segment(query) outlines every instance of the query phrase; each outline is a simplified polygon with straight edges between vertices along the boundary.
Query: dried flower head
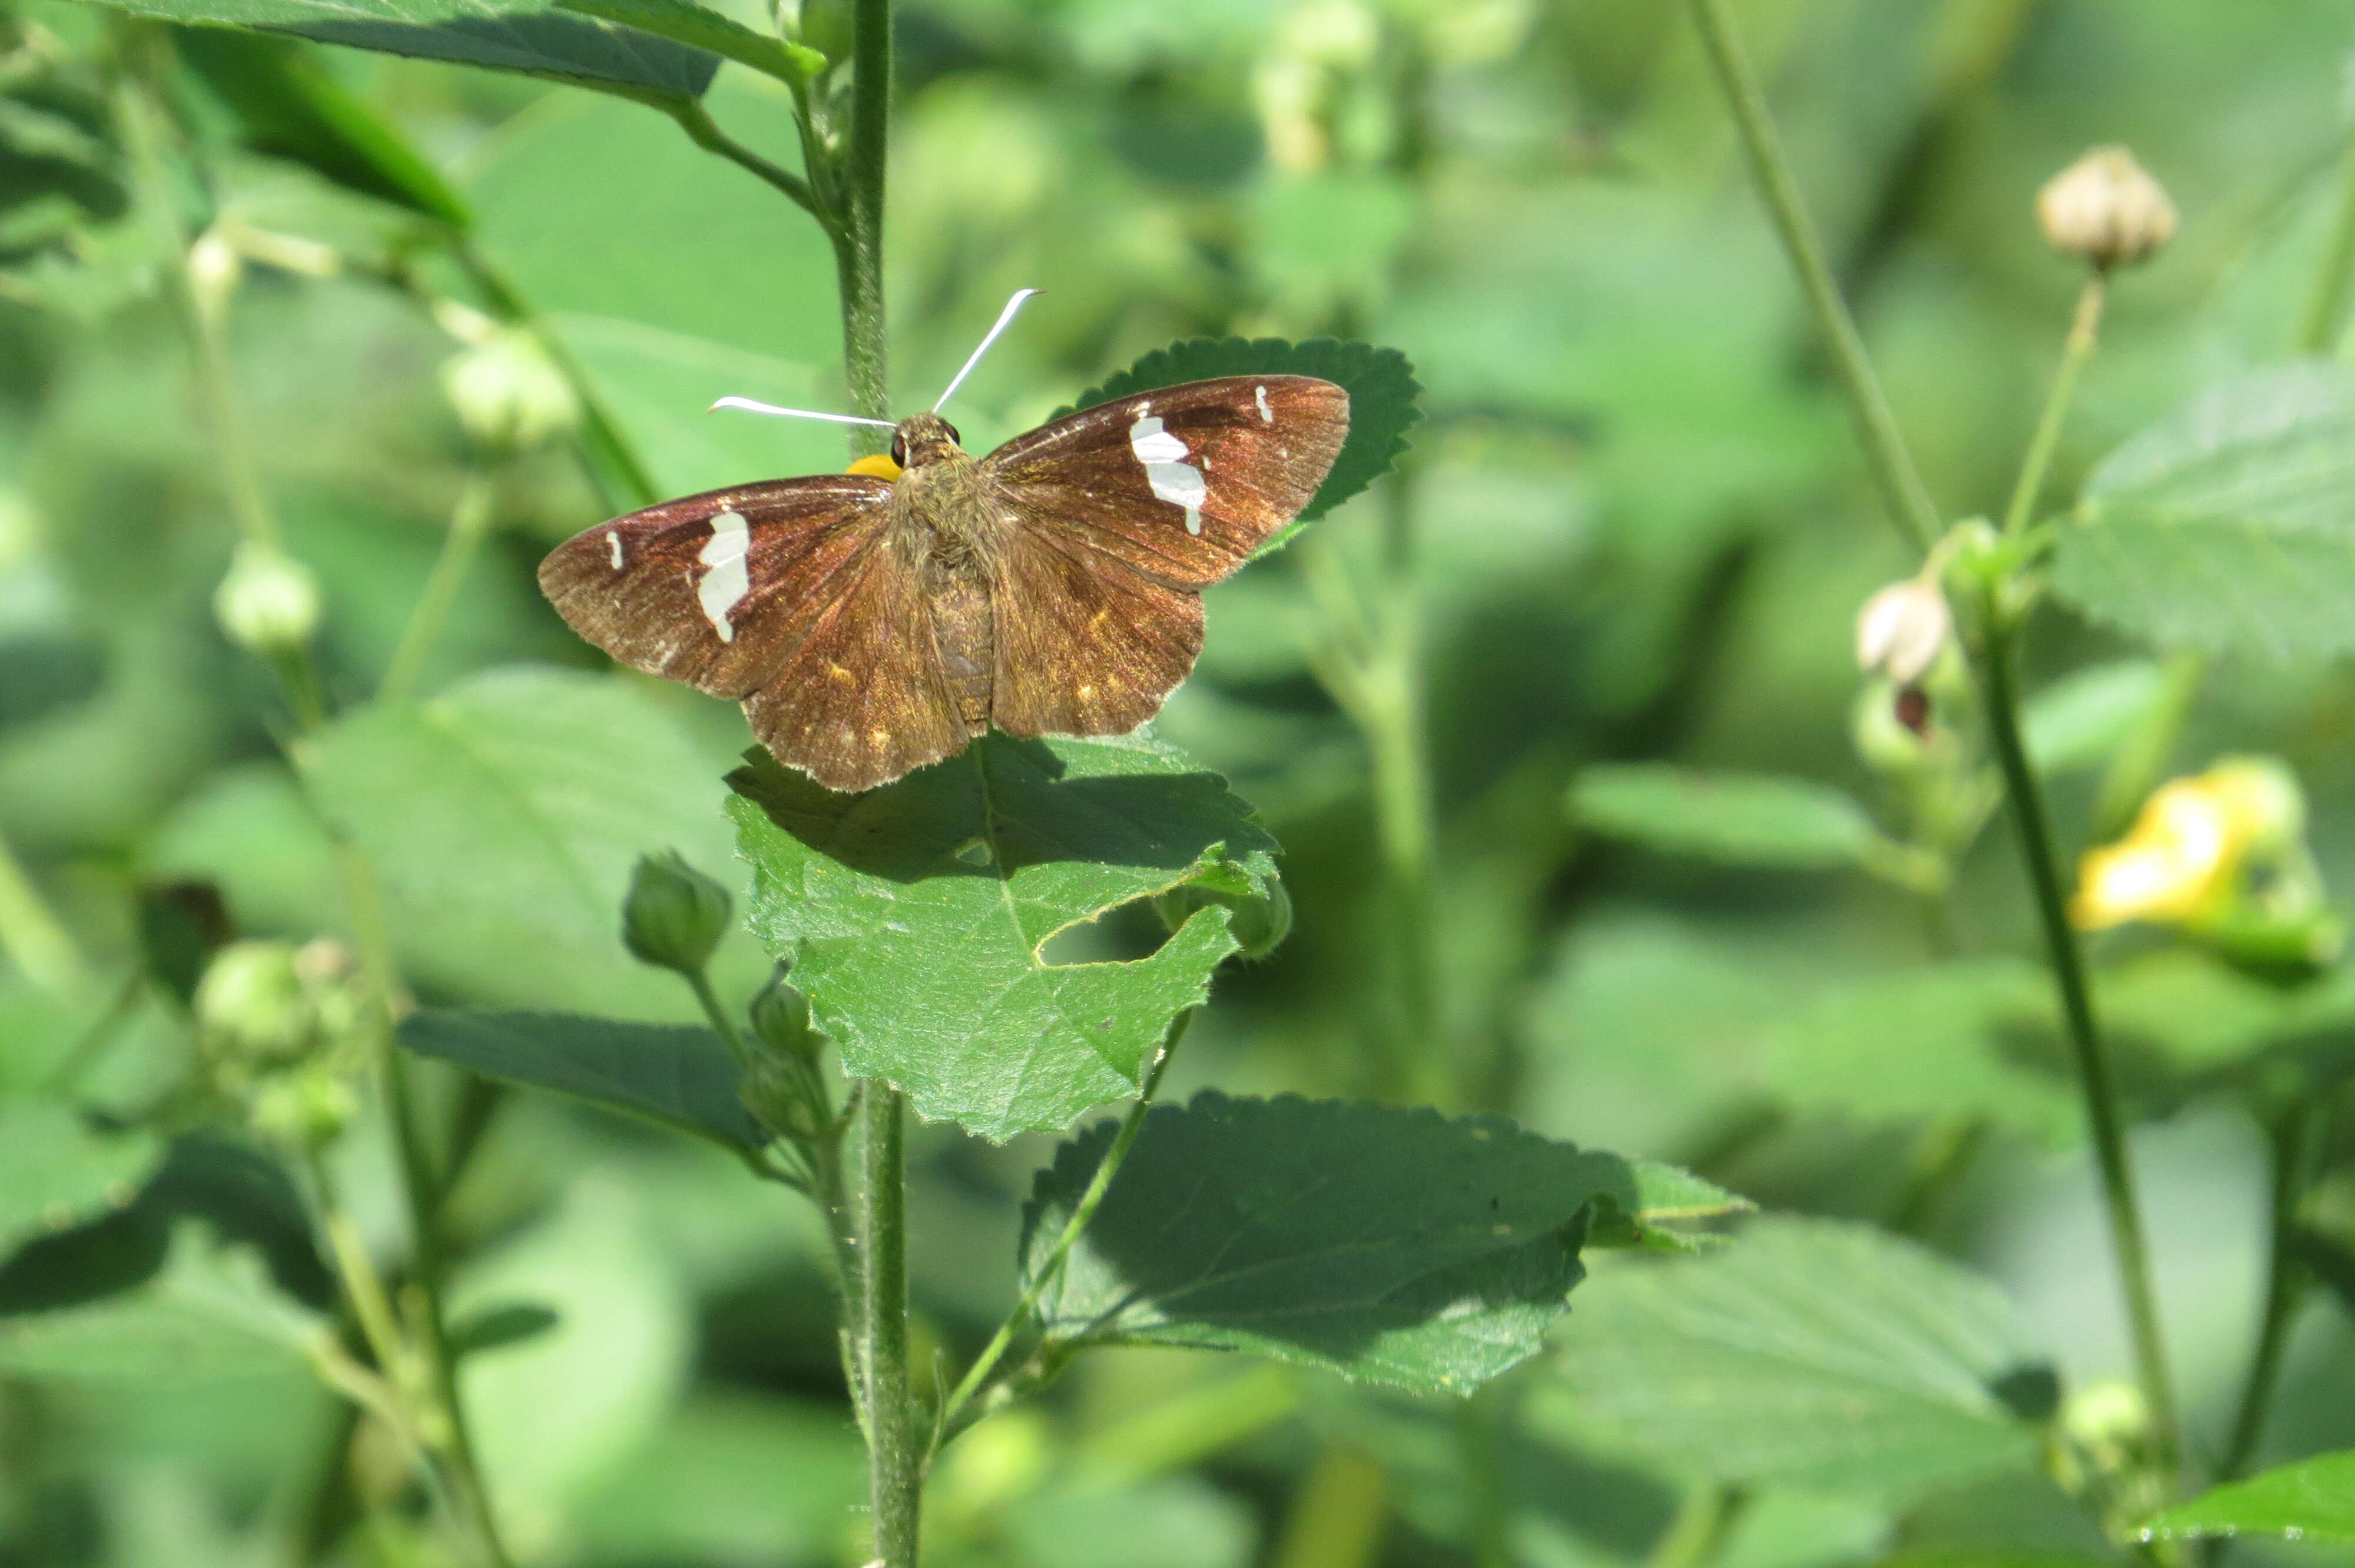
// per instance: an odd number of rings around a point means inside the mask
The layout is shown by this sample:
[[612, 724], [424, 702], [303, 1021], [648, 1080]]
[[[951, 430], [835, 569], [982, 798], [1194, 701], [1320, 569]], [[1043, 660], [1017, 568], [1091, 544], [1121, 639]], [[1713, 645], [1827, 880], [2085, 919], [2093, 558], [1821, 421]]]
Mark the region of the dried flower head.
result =
[[2055, 249], [2082, 257], [2100, 271], [2139, 262], [2156, 252], [2174, 236], [2178, 223], [2177, 210], [2162, 186], [2123, 147], [2112, 146], [2092, 150], [2044, 185], [2037, 198], [2038, 217], [2045, 238]]

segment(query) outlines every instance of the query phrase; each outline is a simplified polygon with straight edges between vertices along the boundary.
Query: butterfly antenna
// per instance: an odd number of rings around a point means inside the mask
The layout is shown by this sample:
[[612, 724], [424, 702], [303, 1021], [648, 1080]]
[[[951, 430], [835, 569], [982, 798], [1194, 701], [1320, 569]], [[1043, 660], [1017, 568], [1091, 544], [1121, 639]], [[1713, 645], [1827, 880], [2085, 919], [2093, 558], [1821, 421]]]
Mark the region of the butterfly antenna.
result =
[[1028, 300], [1040, 291], [1036, 289], [1024, 289], [1017, 291], [1009, 300], [995, 323], [933, 406], [934, 412], [942, 408], [976, 366], [992, 344], [1004, 333]]
[[770, 405], [748, 398], [731, 396], [719, 398], [708, 411], [732, 408], [774, 416], [802, 418], [839, 423], [875, 426], [886, 429], [897, 429], [893, 421], [823, 412], [796, 409]]

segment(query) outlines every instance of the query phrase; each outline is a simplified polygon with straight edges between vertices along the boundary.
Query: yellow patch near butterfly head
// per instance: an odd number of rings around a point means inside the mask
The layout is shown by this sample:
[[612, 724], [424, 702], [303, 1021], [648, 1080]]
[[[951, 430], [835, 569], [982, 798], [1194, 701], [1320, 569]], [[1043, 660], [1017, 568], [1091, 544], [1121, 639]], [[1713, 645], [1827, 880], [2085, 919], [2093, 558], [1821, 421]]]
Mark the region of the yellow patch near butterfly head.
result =
[[887, 454], [874, 454], [858, 459], [849, 464], [846, 471], [851, 474], [866, 475], [895, 482], [903, 471], [902, 468]]

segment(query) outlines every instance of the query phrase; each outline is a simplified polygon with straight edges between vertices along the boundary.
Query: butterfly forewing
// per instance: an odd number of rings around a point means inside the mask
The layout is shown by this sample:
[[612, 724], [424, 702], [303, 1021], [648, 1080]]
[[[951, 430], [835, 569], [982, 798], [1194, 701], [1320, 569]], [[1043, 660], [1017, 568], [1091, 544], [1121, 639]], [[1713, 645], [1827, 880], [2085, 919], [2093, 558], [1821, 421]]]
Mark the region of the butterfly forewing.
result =
[[879, 540], [889, 514], [890, 483], [866, 475], [841, 475], [766, 482], [682, 498], [601, 524], [573, 537], [546, 558], [539, 570], [540, 587], [565, 619], [586, 640], [623, 662], [721, 696], [741, 697], [771, 680], [843, 592], [846, 575]]
[[1024, 529], [1046, 529], [1164, 583], [1190, 589], [1209, 586], [1236, 571], [1260, 544], [1308, 505], [1338, 454], [1348, 429], [1348, 395], [1337, 385], [1310, 377], [1271, 376], [1213, 379], [1142, 393], [1082, 410], [1006, 443], [983, 462]]

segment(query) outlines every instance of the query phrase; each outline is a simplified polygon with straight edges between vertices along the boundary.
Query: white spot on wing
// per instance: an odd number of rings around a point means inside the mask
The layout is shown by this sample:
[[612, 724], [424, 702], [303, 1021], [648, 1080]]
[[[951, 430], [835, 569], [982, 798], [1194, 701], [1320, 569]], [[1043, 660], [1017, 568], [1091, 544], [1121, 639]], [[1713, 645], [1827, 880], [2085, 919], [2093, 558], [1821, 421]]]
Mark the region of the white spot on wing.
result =
[[1273, 413], [1266, 397], [1264, 386], [1261, 385], [1254, 387], [1254, 398], [1257, 410], [1263, 422], [1273, 423]]
[[749, 530], [746, 518], [732, 510], [725, 510], [711, 519], [712, 535], [698, 557], [707, 569], [697, 589], [698, 603], [722, 642], [732, 641], [733, 630], [730, 616], [749, 592]]
[[618, 530], [609, 531], [608, 536], [613, 569], [616, 571], [623, 569], [624, 563], [623, 545]]
[[1162, 418], [1141, 414], [1129, 431], [1133, 454], [1144, 467], [1150, 488], [1156, 498], [1181, 505], [1185, 510], [1185, 524], [1189, 535], [1199, 535], [1202, 531], [1200, 510], [1207, 497], [1207, 480], [1201, 471], [1188, 464], [1190, 453], [1183, 440], [1167, 431]]

